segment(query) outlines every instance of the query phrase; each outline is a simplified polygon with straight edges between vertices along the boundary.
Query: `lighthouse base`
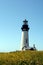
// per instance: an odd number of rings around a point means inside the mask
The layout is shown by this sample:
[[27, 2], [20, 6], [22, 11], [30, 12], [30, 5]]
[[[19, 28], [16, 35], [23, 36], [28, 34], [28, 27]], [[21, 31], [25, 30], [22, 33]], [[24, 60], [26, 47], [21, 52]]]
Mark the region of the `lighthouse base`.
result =
[[25, 45], [21, 50], [21, 51], [30, 50], [36, 50], [36, 47], [27, 47], [27, 49]]

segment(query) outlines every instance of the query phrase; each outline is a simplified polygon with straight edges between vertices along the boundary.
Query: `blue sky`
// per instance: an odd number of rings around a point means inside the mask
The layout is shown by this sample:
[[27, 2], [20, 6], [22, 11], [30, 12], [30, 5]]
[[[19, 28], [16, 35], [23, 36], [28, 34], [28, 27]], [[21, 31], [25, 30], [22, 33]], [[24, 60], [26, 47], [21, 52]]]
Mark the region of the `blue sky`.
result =
[[39, 50], [43, 50], [43, 0], [0, 0], [0, 52], [6, 52], [11, 51], [15, 51], [20, 49], [21, 38], [22, 30], [21, 32], [21, 27], [23, 23], [22, 21], [25, 19], [29, 20], [28, 21], [28, 23], [30, 28], [29, 33], [29, 45], [32, 46], [34, 45], [32, 44], [35, 44], [37, 49]]

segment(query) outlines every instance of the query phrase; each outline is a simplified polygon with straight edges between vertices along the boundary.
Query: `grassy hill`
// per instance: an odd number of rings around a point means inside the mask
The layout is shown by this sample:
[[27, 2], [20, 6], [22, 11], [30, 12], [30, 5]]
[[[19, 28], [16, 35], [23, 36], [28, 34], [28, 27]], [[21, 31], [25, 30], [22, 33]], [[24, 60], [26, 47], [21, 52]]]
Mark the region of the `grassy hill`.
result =
[[32, 51], [26, 50], [28, 51], [19, 51], [6, 53], [0, 53], [0, 65], [43, 65], [43, 51]]

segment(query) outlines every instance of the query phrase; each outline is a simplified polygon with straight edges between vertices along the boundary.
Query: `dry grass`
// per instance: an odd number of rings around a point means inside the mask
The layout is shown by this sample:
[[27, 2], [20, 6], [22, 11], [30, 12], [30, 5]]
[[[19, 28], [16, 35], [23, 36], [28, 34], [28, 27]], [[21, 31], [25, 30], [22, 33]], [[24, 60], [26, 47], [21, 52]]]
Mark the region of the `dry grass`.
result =
[[19, 51], [6, 53], [0, 53], [0, 65], [43, 65], [43, 51], [31, 51], [28, 50], [24, 51]]

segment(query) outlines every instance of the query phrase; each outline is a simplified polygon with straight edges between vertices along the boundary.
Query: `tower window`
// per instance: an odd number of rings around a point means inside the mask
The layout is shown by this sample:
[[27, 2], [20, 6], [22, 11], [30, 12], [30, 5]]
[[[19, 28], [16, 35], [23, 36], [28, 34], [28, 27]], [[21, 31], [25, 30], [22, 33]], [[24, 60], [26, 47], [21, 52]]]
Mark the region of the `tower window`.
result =
[[27, 38], [26, 40], [26, 44], [28, 42]]

